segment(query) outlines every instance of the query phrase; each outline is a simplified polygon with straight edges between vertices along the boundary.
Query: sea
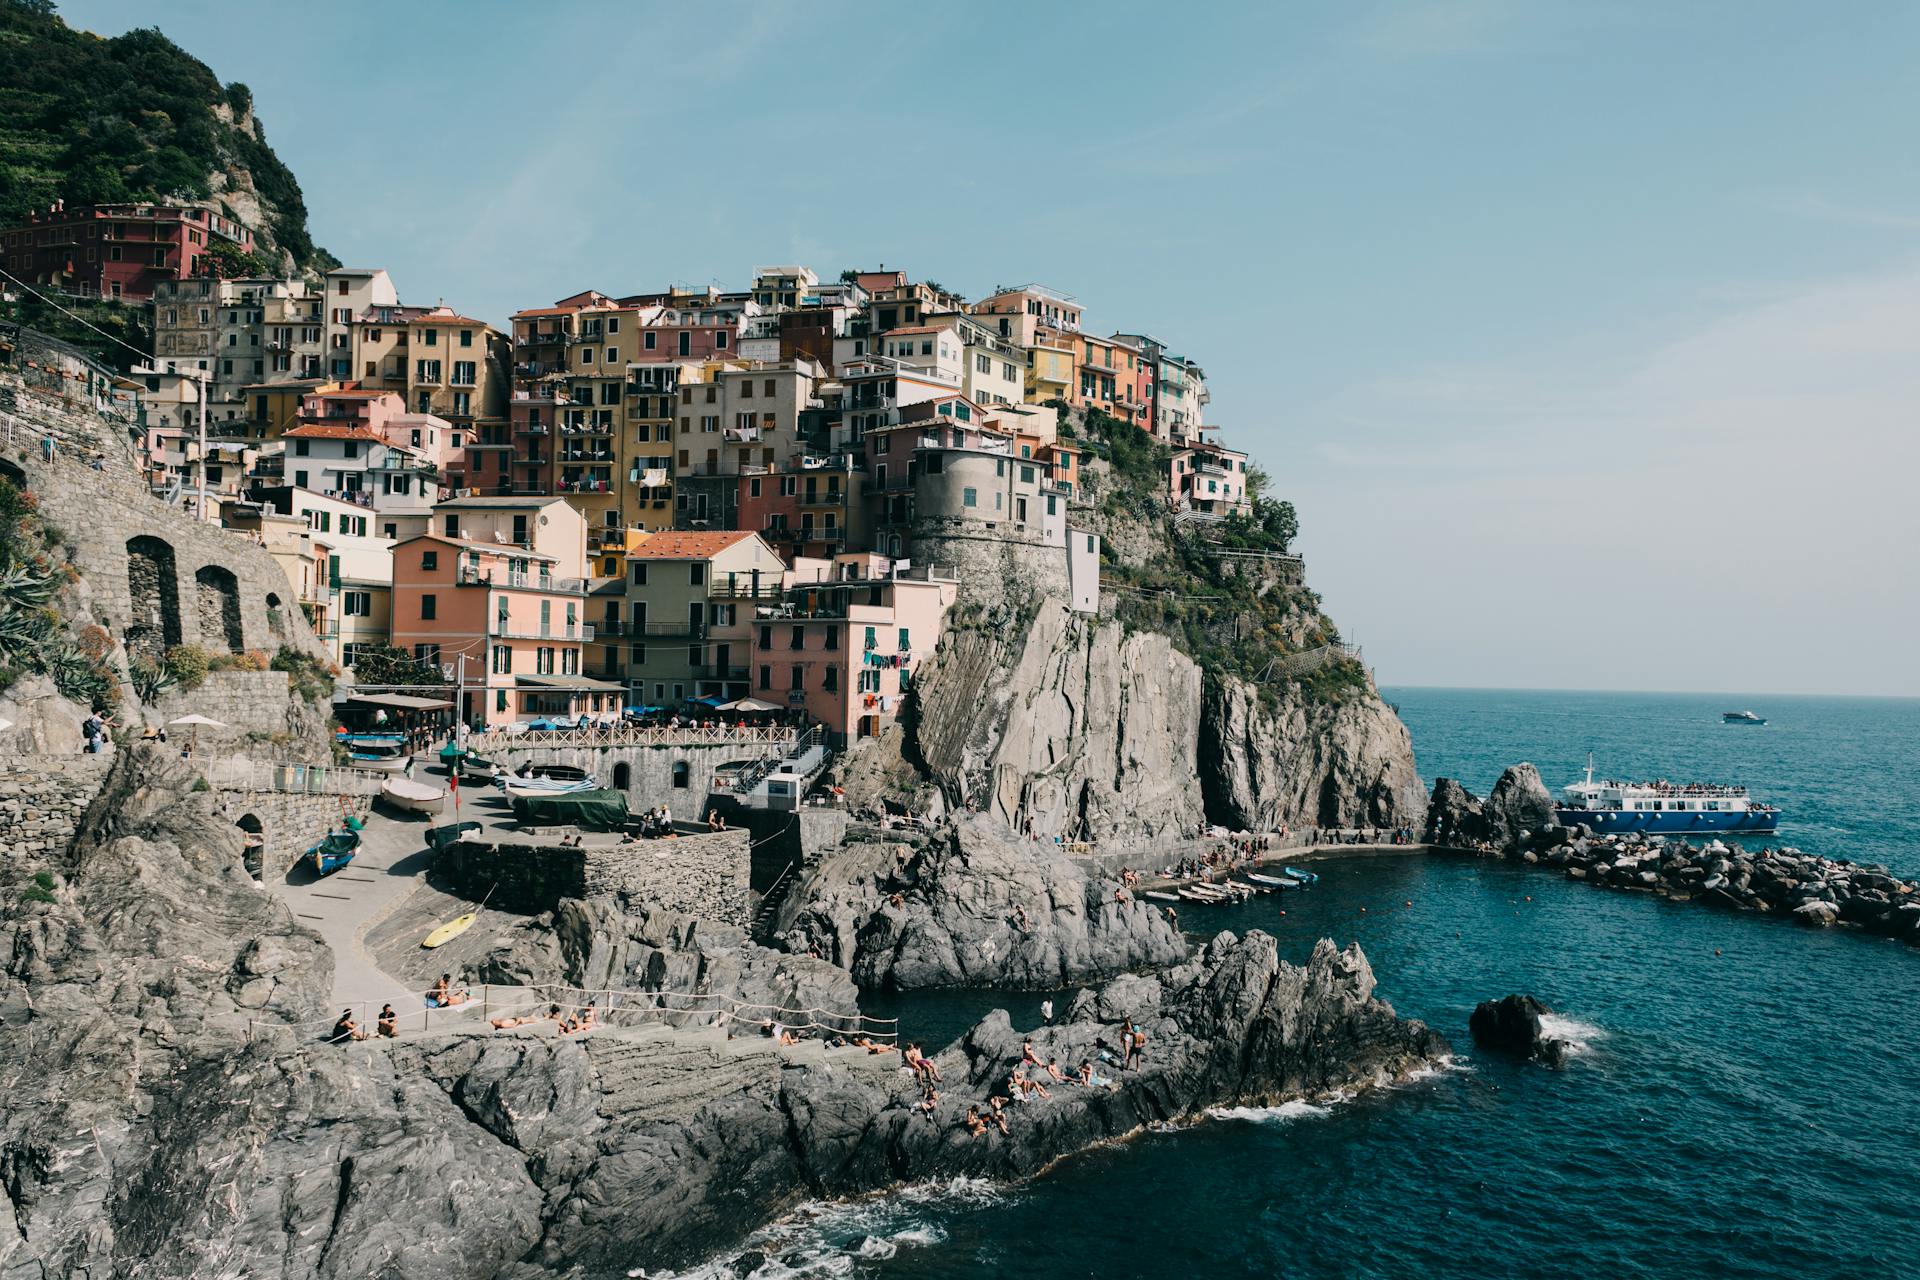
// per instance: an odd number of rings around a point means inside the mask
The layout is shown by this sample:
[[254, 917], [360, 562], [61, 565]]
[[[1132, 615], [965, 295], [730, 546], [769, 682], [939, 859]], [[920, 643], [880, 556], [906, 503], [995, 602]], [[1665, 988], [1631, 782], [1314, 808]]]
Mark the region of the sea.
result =
[[[1592, 888], [1539, 870], [1469, 859], [1386, 854], [1324, 862], [1311, 890], [1181, 914], [1194, 931], [1266, 929], [1298, 960], [1323, 936], [1362, 943], [1386, 1001], [1442, 1030], [1458, 1051], [1444, 1070], [1383, 1091], [1216, 1112], [1201, 1122], [1094, 1150], [1018, 1186], [959, 1180], [857, 1202], [811, 1205], [699, 1274], [855, 1275], [904, 1280], [989, 1276], [1120, 1277], [1919, 1277], [1912, 1221], [1920, 1194], [1920, 950], [1890, 941]], [[1920, 874], [1920, 700], [1400, 689], [1385, 690], [1412, 732], [1423, 779], [1452, 776], [1482, 796], [1509, 762], [1531, 760], [1555, 789], [1579, 776], [1591, 752], [1599, 774], [1744, 783], [1786, 811], [1777, 843]], [[1511, 992], [1533, 993], [1550, 1004], [1579, 1051], [1560, 1072], [1476, 1052], [1465, 1027], [1474, 1003]], [[943, 1044], [991, 1006], [1009, 1007], [1017, 1026], [1038, 1025], [1041, 994], [968, 992], [908, 996], [891, 1003], [913, 1038]], [[1753, 708], [1766, 726], [1722, 725], [1721, 711]]]

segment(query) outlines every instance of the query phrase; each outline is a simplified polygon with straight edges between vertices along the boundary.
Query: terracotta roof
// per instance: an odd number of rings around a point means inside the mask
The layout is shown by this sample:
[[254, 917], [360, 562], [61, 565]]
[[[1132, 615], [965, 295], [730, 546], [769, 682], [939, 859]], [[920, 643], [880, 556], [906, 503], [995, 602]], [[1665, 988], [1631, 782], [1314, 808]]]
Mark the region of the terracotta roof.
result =
[[750, 530], [740, 531], [664, 531], [655, 533], [625, 554], [630, 559], [706, 559], [756, 535]]
[[283, 437], [368, 440], [379, 442], [384, 438], [370, 428], [329, 424], [311, 423], [296, 427], [283, 433]]
[[391, 395], [398, 397], [398, 392], [386, 390], [356, 389], [339, 389], [330, 391], [321, 391], [313, 393], [319, 398], [332, 399], [369, 400]]
[[427, 313], [411, 317], [407, 322], [417, 324], [421, 323], [442, 324], [462, 324], [483, 327], [488, 327], [487, 322], [459, 315], [454, 313], [442, 314]]
[[882, 336], [891, 336], [901, 334], [927, 334], [945, 332], [946, 328], [942, 326], [915, 326], [911, 327], [900, 327], [885, 331]]
[[574, 306], [558, 306], [523, 310], [513, 313], [511, 317], [515, 319], [535, 317], [565, 315], [572, 314], [587, 304], [579, 304]]

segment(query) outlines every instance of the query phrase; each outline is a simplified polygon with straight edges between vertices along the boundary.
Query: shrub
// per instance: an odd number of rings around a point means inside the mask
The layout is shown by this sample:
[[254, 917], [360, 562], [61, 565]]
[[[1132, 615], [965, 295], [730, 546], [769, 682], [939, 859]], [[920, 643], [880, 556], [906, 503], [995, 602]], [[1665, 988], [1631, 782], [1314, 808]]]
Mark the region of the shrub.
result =
[[169, 649], [164, 656], [163, 662], [168, 673], [176, 684], [184, 691], [196, 690], [204, 681], [211, 668], [211, 660], [205, 649], [193, 644], [181, 644]]
[[290, 688], [311, 703], [332, 697], [334, 683], [328, 664], [289, 646], [282, 646], [270, 661], [271, 669], [288, 673]]
[[52, 893], [36, 884], [28, 887], [22, 895], [22, 902], [26, 904], [37, 903], [55, 904], [57, 900]]
[[130, 664], [130, 677], [137, 697], [144, 703], [152, 704], [176, 683], [172, 675], [162, 667], [145, 658], [139, 658]]
[[43, 869], [36, 872], [33, 877], [34, 882], [41, 888], [50, 891], [57, 887], [57, 882], [54, 876], [50, 871]]

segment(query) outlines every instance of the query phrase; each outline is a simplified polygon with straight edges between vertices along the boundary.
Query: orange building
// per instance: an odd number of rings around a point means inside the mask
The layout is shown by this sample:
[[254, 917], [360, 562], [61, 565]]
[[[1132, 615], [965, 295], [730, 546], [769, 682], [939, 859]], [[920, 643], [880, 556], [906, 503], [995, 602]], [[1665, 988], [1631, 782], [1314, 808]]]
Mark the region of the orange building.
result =
[[545, 717], [568, 718], [619, 710], [623, 704], [623, 685], [583, 675], [583, 647], [594, 639], [594, 628], [586, 622], [586, 581], [556, 575], [554, 556], [519, 547], [425, 534], [394, 546], [392, 643], [425, 661], [440, 664], [460, 688], [460, 717], [470, 724], [493, 727], [519, 720]]

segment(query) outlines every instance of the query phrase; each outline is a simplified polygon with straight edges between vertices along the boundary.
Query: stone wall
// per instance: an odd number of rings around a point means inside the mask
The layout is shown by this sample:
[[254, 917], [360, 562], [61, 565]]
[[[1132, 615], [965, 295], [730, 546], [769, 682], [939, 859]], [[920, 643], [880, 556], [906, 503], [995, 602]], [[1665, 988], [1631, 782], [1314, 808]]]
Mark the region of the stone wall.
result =
[[113, 756], [109, 753], [96, 755], [78, 754], [70, 756], [20, 755], [0, 759], [0, 853], [7, 857], [42, 859], [65, 849], [101, 786]]
[[[624, 791], [630, 811], [637, 812], [665, 803], [679, 820], [700, 820], [713, 793], [712, 781], [721, 765], [784, 755], [788, 747], [777, 743], [732, 743], [719, 745], [598, 747], [527, 746], [489, 753], [489, 758], [516, 770], [527, 762], [571, 765], [587, 770], [602, 786]], [[683, 788], [674, 786], [674, 766], [687, 765], [687, 782]], [[622, 764], [626, 766], [626, 786], [616, 786]]]
[[735, 828], [726, 832], [623, 844], [566, 848], [533, 843], [472, 840], [455, 842], [435, 860], [434, 873], [448, 880], [455, 891], [476, 901], [486, 897], [490, 906], [531, 914], [553, 910], [562, 898], [582, 898], [601, 893], [623, 893], [671, 911], [745, 928], [749, 920], [750, 834]]
[[[291, 692], [289, 675], [283, 671], [211, 671], [200, 686], [190, 691], [174, 689], [160, 696], [152, 716], [159, 725], [186, 714], [199, 714], [222, 722], [227, 728], [200, 727], [194, 740], [199, 755], [208, 756], [230, 749], [244, 749], [253, 758], [325, 763], [331, 759], [330, 707], [325, 703], [311, 703]], [[184, 742], [188, 729], [169, 730], [169, 737]]]
[[268, 875], [286, 872], [328, 830], [339, 825], [345, 813], [364, 818], [372, 807], [367, 797], [344, 797], [253, 791], [223, 791], [215, 806], [218, 816], [246, 830], [258, 830], [264, 838], [260, 869]]
[[[20, 473], [39, 499], [42, 516], [66, 535], [81, 579], [82, 622], [98, 622], [131, 649], [147, 639], [154, 648], [182, 642], [210, 643], [210, 648], [275, 650], [284, 643], [323, 657], [285, 575], [264, 548], [219, 526], [195, 520], [151, 495], [140, 477], [127, 422], [42, 395], [15, 375], [0, 376], [0, 454], [6, 474]], [[48, 434], [57, 440], [52, 462], [45, 458], [41, 441]]]

